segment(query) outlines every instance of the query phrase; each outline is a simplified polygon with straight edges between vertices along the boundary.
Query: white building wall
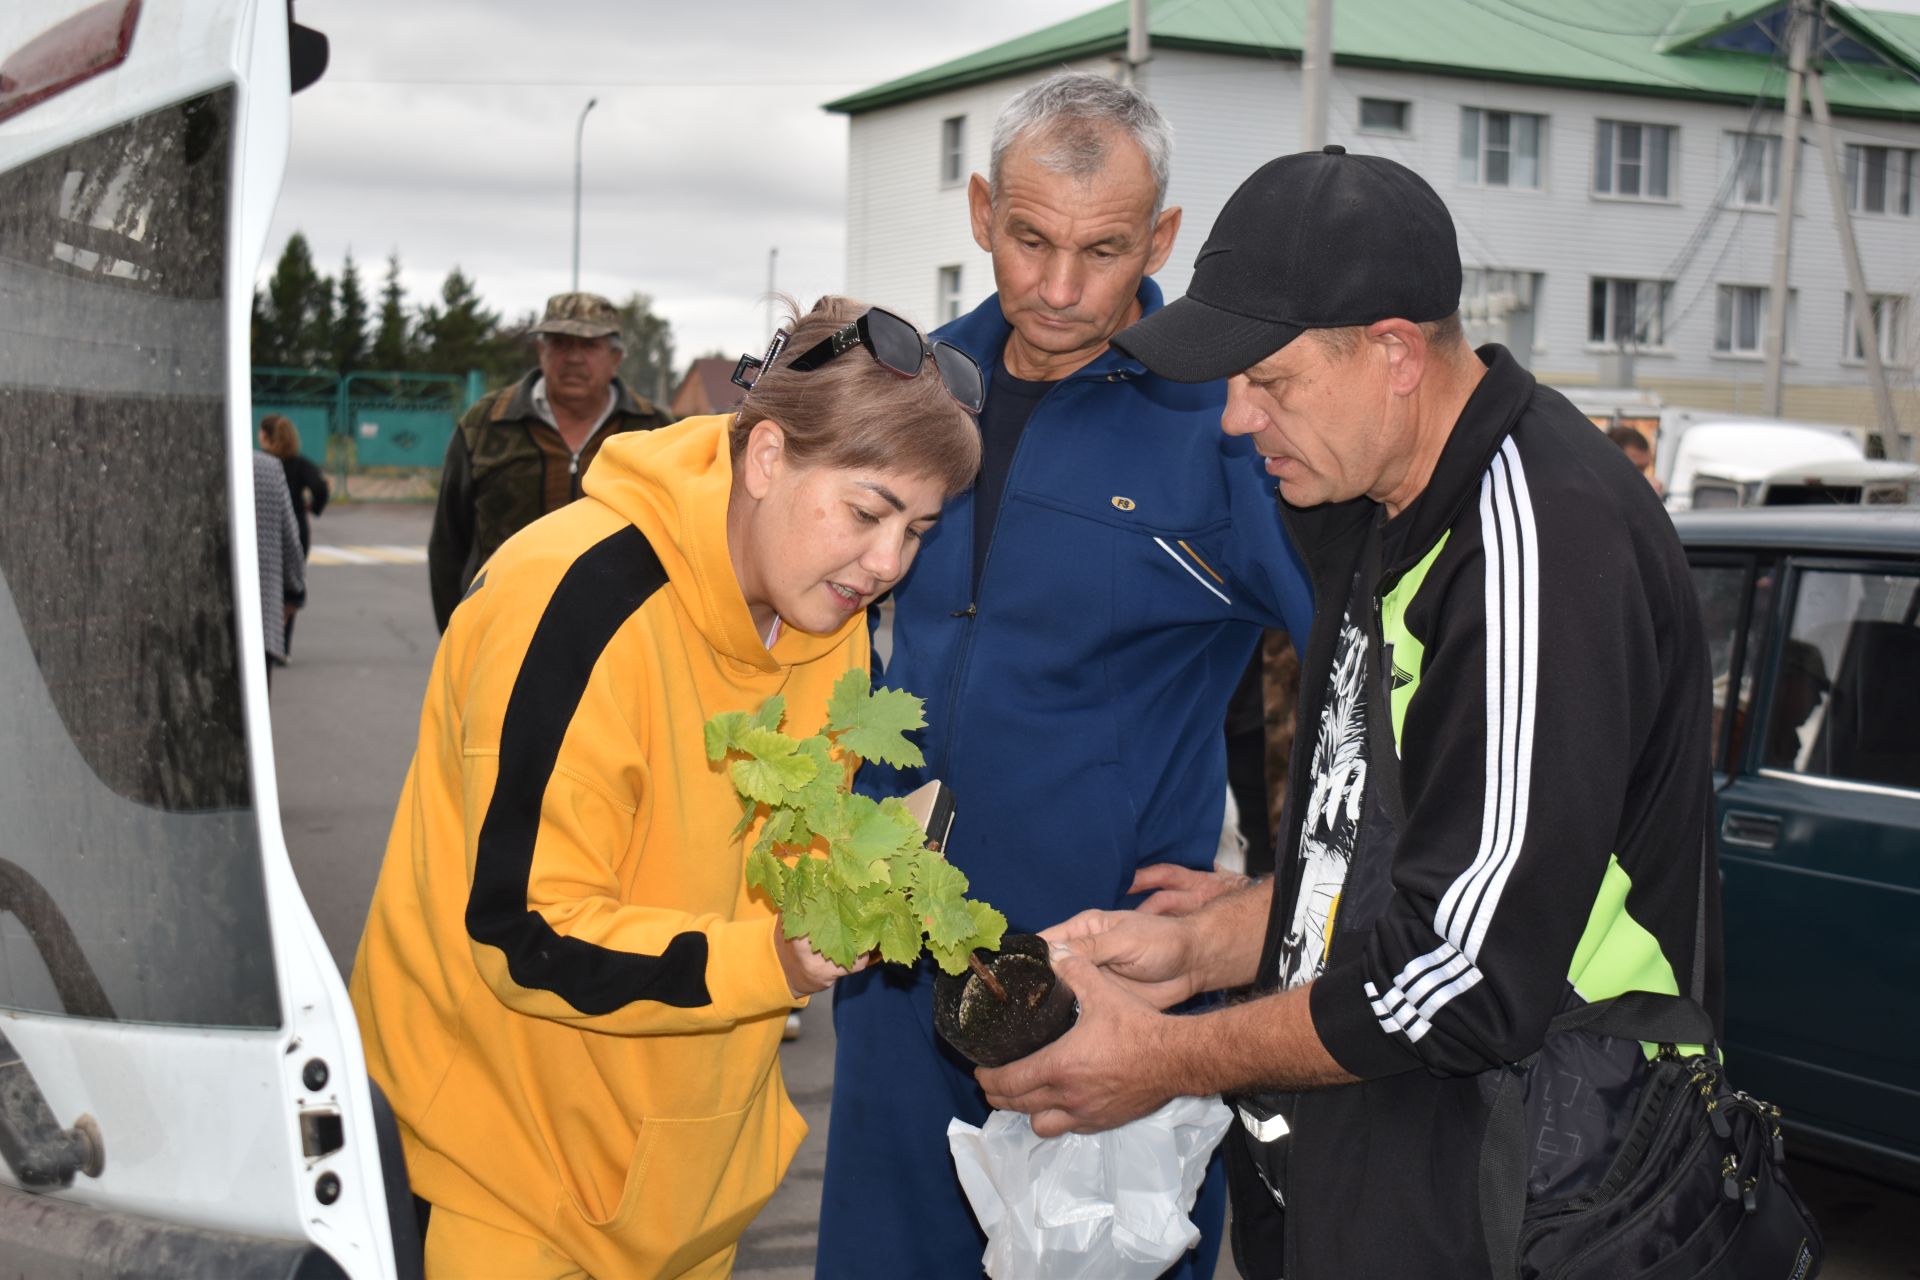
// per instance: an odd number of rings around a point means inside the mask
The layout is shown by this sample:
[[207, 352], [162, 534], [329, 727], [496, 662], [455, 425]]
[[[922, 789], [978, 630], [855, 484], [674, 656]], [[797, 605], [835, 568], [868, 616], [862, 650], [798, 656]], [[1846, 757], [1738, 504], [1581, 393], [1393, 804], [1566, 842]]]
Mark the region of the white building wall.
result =
[[[923, 326], [935, 326], [945, 318], [938, 314], [939, 271], [944, 265], [961, 267], [963, 310], [969, 309], [994, 290], [990, 258], [972, 241], [965, 182], [944, 184], [939, 165], [943, 121], [956, 115], [965, 117], [966, 174], [987, 172], [993, 123], [1006, 102], [1037, 77], [998, 81], [855, 116], [850, 121], [847, 272], [847, 294], [895, 311]], [[1084, 69], [1106, 71], [1108, 64], [1103, 60], [1086, 64]]]
[[[1330, 93], [1330, 141], [1400, 160], [1425, 176], [1451, 207], [1466, 266], [1538, 272], [1544, 276], [1530, 363], [1545, 376], [1590, 381], [1607, 373], [1607, 351], [1588, 342], [1588, 296], [1592, 276], [1672, 280], [1665, 349], [1638, 353], [1637, 379], [1748, 386], [1755, 405], [1765, 366], [1759, 358], [1714, 353], [1717, 285], [1768, 285], [1777, 215], [1772, 210], [1725, 208], [1708, 222], [1725, 178], [1724, 135], [1750, 127], [1746, 107], [1337, 66]], [[985, 172], [993, 117], [1010, 96], [1045, 73], [1036, 72], [863, 114], [851, 119], [848, 291], [933, 321], [939, 266], [960, 264], [968, 306], [991, 290], [990, 262], [971, 240], [963, 184], [942, 188], [937, 167], [941, 120], [965, 114], [969, 168]], [[1261, 162], [1298, 148], [1298, 66], [1278, 59], [1163, 51], [1144, 69], [1144, 85], [1175, 128], [1175, 155], [1169, 200], [1185, 209], [1181, 238], [1159, 278], [1171, 298], [1184, 291], [1194, 259], [1227, 196]], [[1841, 358], [1846, 277], [1811, 120], [1804, 128], [1790, 283], [1797, 292], [1790, 329], [1788, 383], [1809, 387], [1864, 388], [1864, 366]], [[1475, 187], [1457, 177], [1461, 108], [1540, 113], [1547, 117], [1540, 190]], [[1678, 129], [1671, 201], [1611, 200], [1591, 194], [1594, 140], [1599, 119], [1671, 125]], [[1896, 384], [1912, 385], [1920, 269], [1920, 217], [1855, 216], [1869, 291], [1906, 295], [1906, 367], [1891, 372]], [[1841, 141], [1920, 148], [1920, 122], [1840, 118]], [[1412, 102], [1411, 130], [1403, 137], [1360, 132], [1357, 101], [1364, 95]], [[1780, 112], [1760, 112], [1756, 132], [1780, 133]], [[1098, 58], [1082, 65], [1106, 73], [1111, 62]]]

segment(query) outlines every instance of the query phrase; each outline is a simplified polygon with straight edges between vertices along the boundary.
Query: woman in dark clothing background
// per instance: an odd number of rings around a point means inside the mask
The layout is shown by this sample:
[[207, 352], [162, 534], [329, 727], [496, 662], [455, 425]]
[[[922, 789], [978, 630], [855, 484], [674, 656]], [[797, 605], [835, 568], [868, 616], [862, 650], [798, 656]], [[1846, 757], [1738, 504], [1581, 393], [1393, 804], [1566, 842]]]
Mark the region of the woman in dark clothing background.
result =
[[[278, 459], [283, 469], [297, 524], [302, 562], [309, 555], [311, 546], [310, 517], [317, 517], [323, 512], [330, 496], [330, 487], [320, 467], [301, 453], [299, 432], [292, 421], [283, 415], [271, 414], [261, 420], [259, 434], [260, 448]], [[294, 617], [290, 612], [285, 621], [284, 652], [290, 653]]]
[[262, 418], [259, 434], [262, 449], [280, 460], [294, 505], [303, 556], [311, 550], [310, 516], [320, 516], [330, 496], [330, 488], [323, 472], [317, 464], [302, 454], [299, 433], [292, 421], [283, 415], [274, 414]]

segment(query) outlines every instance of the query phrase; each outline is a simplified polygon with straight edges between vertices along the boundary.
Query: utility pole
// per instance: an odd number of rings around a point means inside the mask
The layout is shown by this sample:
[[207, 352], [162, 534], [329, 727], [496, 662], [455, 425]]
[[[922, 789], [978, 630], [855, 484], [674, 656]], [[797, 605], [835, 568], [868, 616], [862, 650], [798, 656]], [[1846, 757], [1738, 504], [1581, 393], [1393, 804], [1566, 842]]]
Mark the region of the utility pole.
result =
[[590, 98], [580, 114], [576, 129], [574, 189], [572, 275], [572, 291], [578, 292], [579, 285], [582, 167], [582, 148], [584, 125], [587, 115], [597, 103], [597, 98]]
[[[1847, 271], [1857, 333], [1863, 346], [1883, 447], [1897, 454], [1904, 452], [1881, 358], [1876, 327], [1848, 207], [1847, 194], [1843, 191], [1831, 119], [1819, 69], [1814, 67], [1807, 78], [1814, 120], [1817, 125], [1826, 178]], [[1785, 296], [1774, 301], [1784, 311]]]
[[[1778, 300], [1771, 310], [1766, 353], [1764, 412], [1773, 417], [1783, 416], [1784, 351], [1787, 311], [1783, 301], [1789, 297], [1789, 265], [1794, 214], [1797, 196], [1799, 137], [1813, 16], [1809, 0], [1794, 0], [1788, 17], [1789, 67], [1779, 174], [1780, 188], [1776, 193], [1777, 209], [1770, 298]], [[1760, 140], [1752, 135], [1742, 139], [1742, 147], [1750, 147]], [[1760, 157], [1764, 183], [1765, 157], [1763, 148]]]
[[1301, 146], [1304, 151], [1320, 150], [1327, 142], [1329, 83], [1332, 58], [1332, 0], [1304, 0], [1305, 12], [1302, 64]]
[[1128, 37], [1121, 83], [1136, 89], [1140, 89], [1140, 70], [1149, 59], [1150, 51], [1148, 0], [1130, 0]]

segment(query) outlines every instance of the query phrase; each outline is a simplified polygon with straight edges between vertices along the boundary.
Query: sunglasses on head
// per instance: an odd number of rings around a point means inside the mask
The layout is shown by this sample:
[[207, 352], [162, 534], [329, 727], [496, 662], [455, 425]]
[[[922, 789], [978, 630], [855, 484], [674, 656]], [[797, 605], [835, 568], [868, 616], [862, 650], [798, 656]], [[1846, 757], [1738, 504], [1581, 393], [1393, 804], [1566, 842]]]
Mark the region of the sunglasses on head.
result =
[[[907, 320], [876, 306], [795, 358], [788, 367], [798, 372], [811, 372], [854, 347], [864, 347], [875, 361], [890, 372], [905, 378], [916, 378], [930, 358], [946, 390], [967, 412], [978, 415], [982, 407], [984, 391], [980, 368], [971, 357], [945, 341], [929, 343]], [[741, 356], [731, 380], [749, 392], [763, 372], [772, 367], [791, 335], [783, 331], [776, 333], [764, 357]]]

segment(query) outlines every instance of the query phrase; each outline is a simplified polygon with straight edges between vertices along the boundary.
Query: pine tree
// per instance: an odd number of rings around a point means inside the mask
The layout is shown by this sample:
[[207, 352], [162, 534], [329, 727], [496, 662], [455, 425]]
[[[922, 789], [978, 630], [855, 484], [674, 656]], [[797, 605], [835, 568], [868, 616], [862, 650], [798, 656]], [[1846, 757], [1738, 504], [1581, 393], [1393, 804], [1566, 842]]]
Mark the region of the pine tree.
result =
[[301, 363], [304, 367], [315, 369], [331, 369], [333, 365], [332, 355], [335, 324], [335, 285], [331, 277], [319, 276], [311, 292], [306, 321], [302, 327], [300, 343]]
[[404, 292], [400, 283], [400, 259], [396, 250], [390, 256], [382, 290], [377, 329], [373, 341], [370, 356], [372, 367], [382, 371], [403, 371], [411, 366], [410, 334]]
[[626, 351], [618, 374], [632, 392], [664, 405], [672, 394], [674, 347], [671, 323], [653, 312], [651, 297], [635, 291], [620, 307]]
[[540, 311], [529, 309], [513, 320], [502, 322], [496, 330], [485, 361], [479, 366], [485, 374], [489, 386], [498, 386], [521, 377], [536, 364], [535, 344], [531, 331], [541, 318]]
[[330, 366], [343, 375], [365, 366], [368, 353], [367, 319], [368, 313], [367, 301], [362, 288], [356, 263], [349, 248], [346, 255], [336, 289], [336, 305], [330, 345]]
[[421, 309], [419, 325], [422, 353], [421, 367], [433, 372], [460, 374], [485, 367], [489, 351], [498, 327], [499, 314], [484, 308], [471, 280], [455, 265], [442, 284], [440, 306], [429, 305]]
[[315, 270], [309, 245], [301, 231], [293, 232], [268, 283], [264, 300], [258, 307], [254, 335], [253, 363], [260, 365], [303, 366], [307, 364], [307, 342], [311, 321], [323, 280]]

